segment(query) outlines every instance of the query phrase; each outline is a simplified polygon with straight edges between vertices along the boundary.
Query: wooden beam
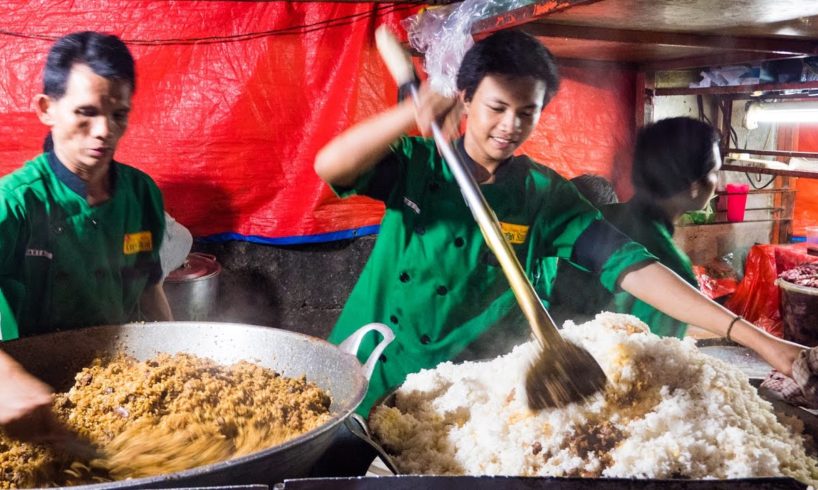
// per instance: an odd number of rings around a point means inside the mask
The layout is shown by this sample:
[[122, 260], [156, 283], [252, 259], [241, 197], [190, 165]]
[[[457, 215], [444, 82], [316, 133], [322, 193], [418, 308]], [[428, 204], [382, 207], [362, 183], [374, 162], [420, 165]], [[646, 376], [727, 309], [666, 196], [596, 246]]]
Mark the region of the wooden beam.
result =
[[472, 35], [477, 39], [484, 37], [495, 31], [509, 28], [526, 24], [553, 13], [560, 12], [575, 6], [592, 4], [602, 0], [537, 0], [532, 4], [483, 19], [474, 23], [471, 30]]
[[706, 55], [643, 63], [639, 68], [646, 71], [658, 71], [681, 70], [713, 66], [752, 63], [784, 59], [802, 58], [806, 55], [784, 55], [771, 53], [751, 52], [745, 51], [735, 52], [723, 51]]
[[653, 98], [652, 93], [655, 86], [655, 73], [639, 71], [636, 77], [635, 112], [635, 131], [637, 131], [646, 124], [653, 122]]
[[[782, 157], [787, 159], [795, 157], [806, 158], [818, 158], [818, 152], [803, 152], [787, 150], [759, 150], [749, 149], [729, 148], [726, 153], [745, 153], [750, 155], [771, 156]], [[780, 143], [778, 147], [781, 147]]]
[[812, 81], [808, 82], [801, 82], [770, 84], [724, 86], [693, 88], [680, 87], [676, 88], [656, 88], [653, 94], [657, 96], [680, 95], [716, 95], [739, 94], [745, 94], [753, 92], [766, 92], [792, 90], [818, 90], [818, 81]]
[[641, 44], [687, 47], [697, 47], [735, 51], [743, 51], [778, 54], [791, 56], [804, 55], [818, 55], [818, 45], [816, 41], [785, 38], [736, 37], [723, 35], [635, 30], [573, 25], [553, 24], [538, 22], [527, 26], [526, 31], [536, 36], [580, 39]]
[[727, 155], [729, 152], [731, 131], [732, 129], [732, 114], [733, 104], [732, 100], [728, 99], [721, 105], [722, 115], [722, 119], [720, 127], [721, 132], [720, 151], [722, 155]]
[[731, 163], [725, 163], [720, 170], [745, 172], [770, 175], [782, 175], [796, 177], [803, 177], [807, 178], [818, 179], [818, 171], [800, 170], [793, 170], [777, 168], [771, 168], [751, 166], [738, 165]]
[[792, 56], [803, 55], [818, 55], [818, 43], [812, 40], [754, 37], [737, 37], [712, 34], [697, 34], [681, 32], [640, 31], [628, 29], [614, 29], [603, 27], [580, 26], [539, 22], [526, 27], [526, 31], [537, 36], [548, 37], [565, 37], [575, 39], [591, 39], [597, 41], [605, 41], [640, 44], [652, 44], [664, 46], [678, 46], [770, 53]]

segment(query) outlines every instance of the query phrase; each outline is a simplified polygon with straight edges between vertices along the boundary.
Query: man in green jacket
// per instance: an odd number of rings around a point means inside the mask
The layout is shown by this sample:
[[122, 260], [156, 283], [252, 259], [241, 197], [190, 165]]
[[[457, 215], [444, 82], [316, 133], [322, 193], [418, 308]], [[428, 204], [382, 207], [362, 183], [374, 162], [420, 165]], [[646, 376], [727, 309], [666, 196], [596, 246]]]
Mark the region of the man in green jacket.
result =
[[[44, 69], [44, 91], [33, 99], [38, 118], [50, 128], [54, 149], [26, 163], [23, 167], [0, 180], [0, 340], [100, 324], [114, 324], [138, 319], [169, 320], [172, 316], [161, 286], [162, 272], [158, 253], [165, 227], [161, 192], [145, 173], [113, 160], [115, 149], [127, 126], [135, 80], [134, 60], [126, 46], [117, 37], [93, 32], [76, 32], [57, 40], [50, 50]], [[19, 380], [13, 388], [1, 387], [12, 394], [0, 401], [0, 426], [21, 418], [42, 407], [42, 396], [26, 397], [27, 393], [42, 393], [43, 386], [30, 381], [7, 356], [0, 356], [0, 369], [8, 375], [4, 380]]]
[[[459, 99], [446, 98], [422, 88], [419, 109], [408, 100], [346, 130], [326, 145], [316, 157], [315, 172], [340, 195], [362, 194], [384, 201], [387, 207], [373, 252], [328, 340], [338, 342], [367, 322], [382, 322], [394, 328], [396, 339], [386, 350], [370, 381], [369, 392], [357, 411], [365, 415], [376, 400], [404, 381], [406, 375], [462, 355], [466, 349], [479, 345], [478, 355], [507, 348], [524, 334], [527, 326], [498, 264], [485, 244], [453, 178], [430, 139], [402, 137], [416, 124], [426, 132], [433, 120], [459, 123], [457, 108], [462, 107], [467, 117], [465, 134], [456, 146], [492, 207], [529, 278], [541, 292], [553, 279], [554, 271], [543, 258], [560, 257], [596, 274], [600, 283], [610, 291], [625, 290], [681, 320], [698, 325], [723, 336], [731, 326], [733, 339], [759, 351], [764, 358], [788, 374], [802, 347], [773, 338], [709, 300], [608, 223], [570, 184], [550, 169], [514, 153], [535, 128], [542, 110], [557, 90], [558, 78], [553, 57], [535, 38], [517, 31], [500, 31], [476, 43], [465, 55], [457, 79]], [[365, 359], [376, 342], [363, 343], [360, 354]]]

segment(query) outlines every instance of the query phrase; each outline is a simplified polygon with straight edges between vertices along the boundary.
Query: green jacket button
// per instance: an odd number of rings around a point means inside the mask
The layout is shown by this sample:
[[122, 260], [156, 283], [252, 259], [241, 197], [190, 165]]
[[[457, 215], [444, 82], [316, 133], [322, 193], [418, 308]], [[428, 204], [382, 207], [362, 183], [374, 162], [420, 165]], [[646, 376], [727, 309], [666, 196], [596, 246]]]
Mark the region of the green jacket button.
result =
[[396, 324], [398, 323], [398, 319], [395, 315], [391, 315], [390, 318], [390, 322], [394, 324]]
[[458, 248], [463, 247], [464, 243], [465, 245], [465, 240], [461, 237], [457, 237], [454, 241], [454, 245]]
[[431, 340], [428, 335], [422, 335], [420, 338], [420, 340], [421, 344], [426, 345], [430, 343], [431, 341]]
[[426, 231], [424, 226], [420, 225], [416, 225], [414, 229], [415, 233], [419, 235], [423, 235], [425, 232]]
[[448, 291], [446, 287], [444, 286], [438, 286], [436, 290], [437, 294], [442, 296], [446, 295]]
[[404, 283], [408, 282], [410, 279], [410, 277], [408, 273], [406, 272], [402, 272], [399, 277], [399, 280]]

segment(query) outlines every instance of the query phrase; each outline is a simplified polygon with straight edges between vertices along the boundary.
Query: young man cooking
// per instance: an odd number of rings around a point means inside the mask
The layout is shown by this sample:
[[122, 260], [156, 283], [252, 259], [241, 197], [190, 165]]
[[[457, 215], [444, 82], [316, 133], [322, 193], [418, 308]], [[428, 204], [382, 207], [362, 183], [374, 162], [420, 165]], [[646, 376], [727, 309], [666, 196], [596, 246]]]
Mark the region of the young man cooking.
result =
[[[113, 161], [115, 149], [127, 126], [135, 84], [134, 60], [124, 43], [116, 37], [93, 32], [77, 32], [58, 39], [49, 51], [43, 77], [43, 92], [33, 99], [38, 118], [52, 131], [53, 151], [43, 153], [0, 181], [0, 340], [94, 325], [123, 323], [134, 319], [171, 320], [171, 312], [161, 286], [162, 272], [158, 253], [165, 227], [161, 193], [151, 178], [138, 169]], [[34, 420], [50, 402], [50, 389], [23, 371], [19, 365], [0, 352], [0, 426]]]
[[[456, 145], [505, 229], [529, 277], [538, 285], [552, 280], [539, 266], [542, 257], [556, 256], [595, 272], [608, 291], [624, 290], [680, 320], [731, 338], [753, 349], [780, 371], [790, 374], [795, 357], [806, 348], [774, 338], [706, 298], [612, 226], [557, 173], [513, 152], [524, 142], [538, 122], [541, 111], [557, 90], [558, 78], [553, 57], [536, 39], [517, 31], [500, 31], [475, 44], [465, 55], [456, 80], [460, 98], [448, 99], [422, 89], [422, 104], [417, 110], [409, 100], [355, 125], [331, 141], [317, 154], [315, 172], [341, 196], [361, 194], [385, 201], [386, 209], [376, 246], [329, 339], [336, 343], [367, 322], [382, 322], [394, 328], [397, 338], [386, 350], [370, 382], [369, 392], [358, 411], [365, 414], [377, 399], [402, 382], [407, 374], [459, 356], [471, 343], [498, 343], [526, 327], [504, 276], [484, 242], [452, 176], [431, 139], [402, 136], [416, 125], [427, 132], [432, 120], [444, 120], [461, 104], [466, 116], [466, 131]], [[375, 339], [362, 345], [361, 356], [368, 356]]]

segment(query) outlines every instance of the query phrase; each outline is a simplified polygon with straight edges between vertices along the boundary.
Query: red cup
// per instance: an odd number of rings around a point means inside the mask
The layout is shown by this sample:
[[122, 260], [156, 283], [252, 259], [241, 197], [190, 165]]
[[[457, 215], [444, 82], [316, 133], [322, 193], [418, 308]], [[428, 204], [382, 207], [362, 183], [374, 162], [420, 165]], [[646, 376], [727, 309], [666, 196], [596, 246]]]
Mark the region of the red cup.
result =
[[730, 222], [740, 222], [744, 220], [747, 196], [749, 189], [749, 185], [747, 184], [727, 183], [725, 188], [727, 195], [727, 220]]

